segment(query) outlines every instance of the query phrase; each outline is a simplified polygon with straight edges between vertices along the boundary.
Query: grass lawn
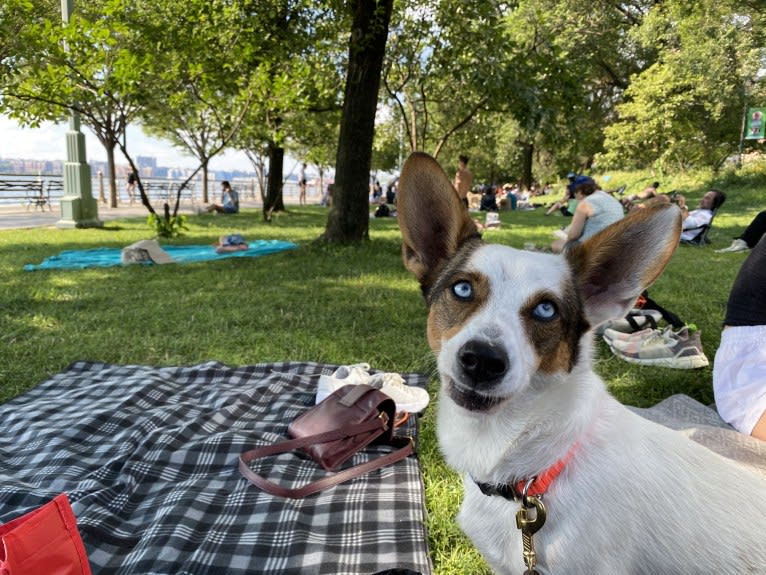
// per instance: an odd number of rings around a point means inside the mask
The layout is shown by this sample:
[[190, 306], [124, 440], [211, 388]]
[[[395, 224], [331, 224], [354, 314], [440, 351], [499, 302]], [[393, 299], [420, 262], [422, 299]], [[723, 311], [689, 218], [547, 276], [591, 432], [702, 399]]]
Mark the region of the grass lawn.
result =
[[[300, 249], [259, 258], [228, 259], [209, 263], [162, 266], [135, 266], [89, 270], [24, 272], [21, 267], [68, 249], [123, 246], [151, 236], [142, 218], [109, 222], [104, 229], [78, 230], [38, 229], [0, 231], [0, 402], [9, 400], [81, 358], [123, 364], [188, 365], [211, 359], [233, 365], [282, 360], [301, 360], [343, 364], [365, 361], [382, 370], [428, 372], [434, 399], [437, 391], [433, 361], [425, 337], [426, 310], [415, 281], [403, 268], [400, 255], [400, 236], [395, 218], [370, 221], [370, 241], [359, 246], [339, 247], [313, 243], [324, 229], [326, 210], [318, 207], [293, 208], [266, 224], [257, 210], [230, 216], [191, 216], [189, 232], [175, 244], [213, 243], [223, 233], [239, 232], [249, 239], [277, 239], [298, 242]], [[690, 205], [695, 206], [707, 187], [716, 183], [730, 195], [711, 231], [712, 247], [679, 247], [668, 268], [649, 293], [657, 302], [701, 329], [704, 348], [711, 362], [717, 349], [728, 292], [745, 254], [715, 254], [712, 250], [727, 246], [763, 206], [764, 177], [755, 172], [721, 180], [685, 182]], [[460, 480], [442, 464], [433, 429], [435, 400], [423, 418], [420, 452], [428, 506], [430, 545], [436, 574], [490, 573], [458, 528], [454, 520], [461, 494]], [[595, 365], [613, 393], [623, 402], [646, 407], [672, 394], [683, 393], [705, 403], [712, 403], [711, 368], [689, 371], [633, 366], [614, 357], [603, 343], [598, 347]], [[544, 217], [542, 209], [531, 212], [502, 212], [502, 229], [486, 232], [486, 240], [521, 247], [527, 242], [548, 245], [553, 230], [567, 222], [562, 216]], [[628, 258], [641, 257], [641, 253], [625, 253]], [[620, 185], [615, 175], [609, 185]]]

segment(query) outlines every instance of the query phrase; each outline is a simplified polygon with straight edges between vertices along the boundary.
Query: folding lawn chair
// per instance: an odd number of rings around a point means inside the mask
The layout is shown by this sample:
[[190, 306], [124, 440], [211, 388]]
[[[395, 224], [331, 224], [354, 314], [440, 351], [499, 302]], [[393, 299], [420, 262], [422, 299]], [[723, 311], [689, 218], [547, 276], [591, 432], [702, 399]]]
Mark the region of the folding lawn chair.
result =
[[709, 223], [695, 228], [691, 228], [685, 231], [693, 231], [698, 230], [698, 232], [691, 240], [681, 240], [680, 243], [684, 245], [689, 245], [699, 247], [701, 247], [711, 243], [708, 234], [712, 228], [715, 217], [719, 209], [712, 210], [712, 216]]

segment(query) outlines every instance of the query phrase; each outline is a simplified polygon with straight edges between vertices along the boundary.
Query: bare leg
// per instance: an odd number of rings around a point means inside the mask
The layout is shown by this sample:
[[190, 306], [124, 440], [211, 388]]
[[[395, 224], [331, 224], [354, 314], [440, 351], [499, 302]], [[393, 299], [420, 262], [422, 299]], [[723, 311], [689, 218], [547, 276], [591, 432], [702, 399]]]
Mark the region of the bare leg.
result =
[[764, 412], [758, 421], [753, 428], [751, 432], [751, 436], [762, 440], [766, 441], [766, 412]]
[[556, 211], [556, 210], [560, 209], [561, 205], [559, 202], [556, 202], [546, 211], [545, 215], [550, 215]]

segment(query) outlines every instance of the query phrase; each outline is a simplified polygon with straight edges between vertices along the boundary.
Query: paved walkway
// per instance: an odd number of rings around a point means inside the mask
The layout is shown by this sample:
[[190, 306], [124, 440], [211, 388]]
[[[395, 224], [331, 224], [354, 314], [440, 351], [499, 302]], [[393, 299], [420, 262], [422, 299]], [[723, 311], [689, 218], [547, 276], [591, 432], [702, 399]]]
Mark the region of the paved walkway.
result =
[[[53, 202], [52, 210], [46, 209], [42, 211], [33, 207], [27, 209], [22, 206], [0, 206], [0, 229], [8, 229], [46, 227], [55, 227], [57, 222], [62, 219], [59, 204]], [[98, 217], [103, 222], [119, 218], [134, 217], [146, 217], [149, 213], [144, 206], [140, 204], [127, 205], [122, 204], [116, 208], [111, 208], [99, 203], [98, 210]], [[179, 213], [187, 215], [195, 214], [196, 210], [190, 205], [181, 205]], [[259, 203], [243, 201], [240, 207], [247, 208], [261, 207]], [[162, 207], [154, 206], [158, 213], [162, 213]]]

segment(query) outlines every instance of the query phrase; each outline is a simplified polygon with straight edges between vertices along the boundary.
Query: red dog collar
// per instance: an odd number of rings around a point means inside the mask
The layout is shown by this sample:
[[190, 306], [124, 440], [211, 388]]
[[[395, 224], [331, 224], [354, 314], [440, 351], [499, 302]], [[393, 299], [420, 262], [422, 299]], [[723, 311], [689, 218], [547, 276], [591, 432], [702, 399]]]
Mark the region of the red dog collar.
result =
[[474, 481], [480, 489], [484, 495], [491, 496], [497, 495], [509, 500], [517, 501], [522, 499], [523, 495], [530, 496], [541, 496], [546, 493], [549, 487], [572, 457], [577, 447], [575, 442], [563, 458], [558, 461], [552, 466], [532, 478], [519, 480], [514, 483], [502, 484], [491, 484]]

